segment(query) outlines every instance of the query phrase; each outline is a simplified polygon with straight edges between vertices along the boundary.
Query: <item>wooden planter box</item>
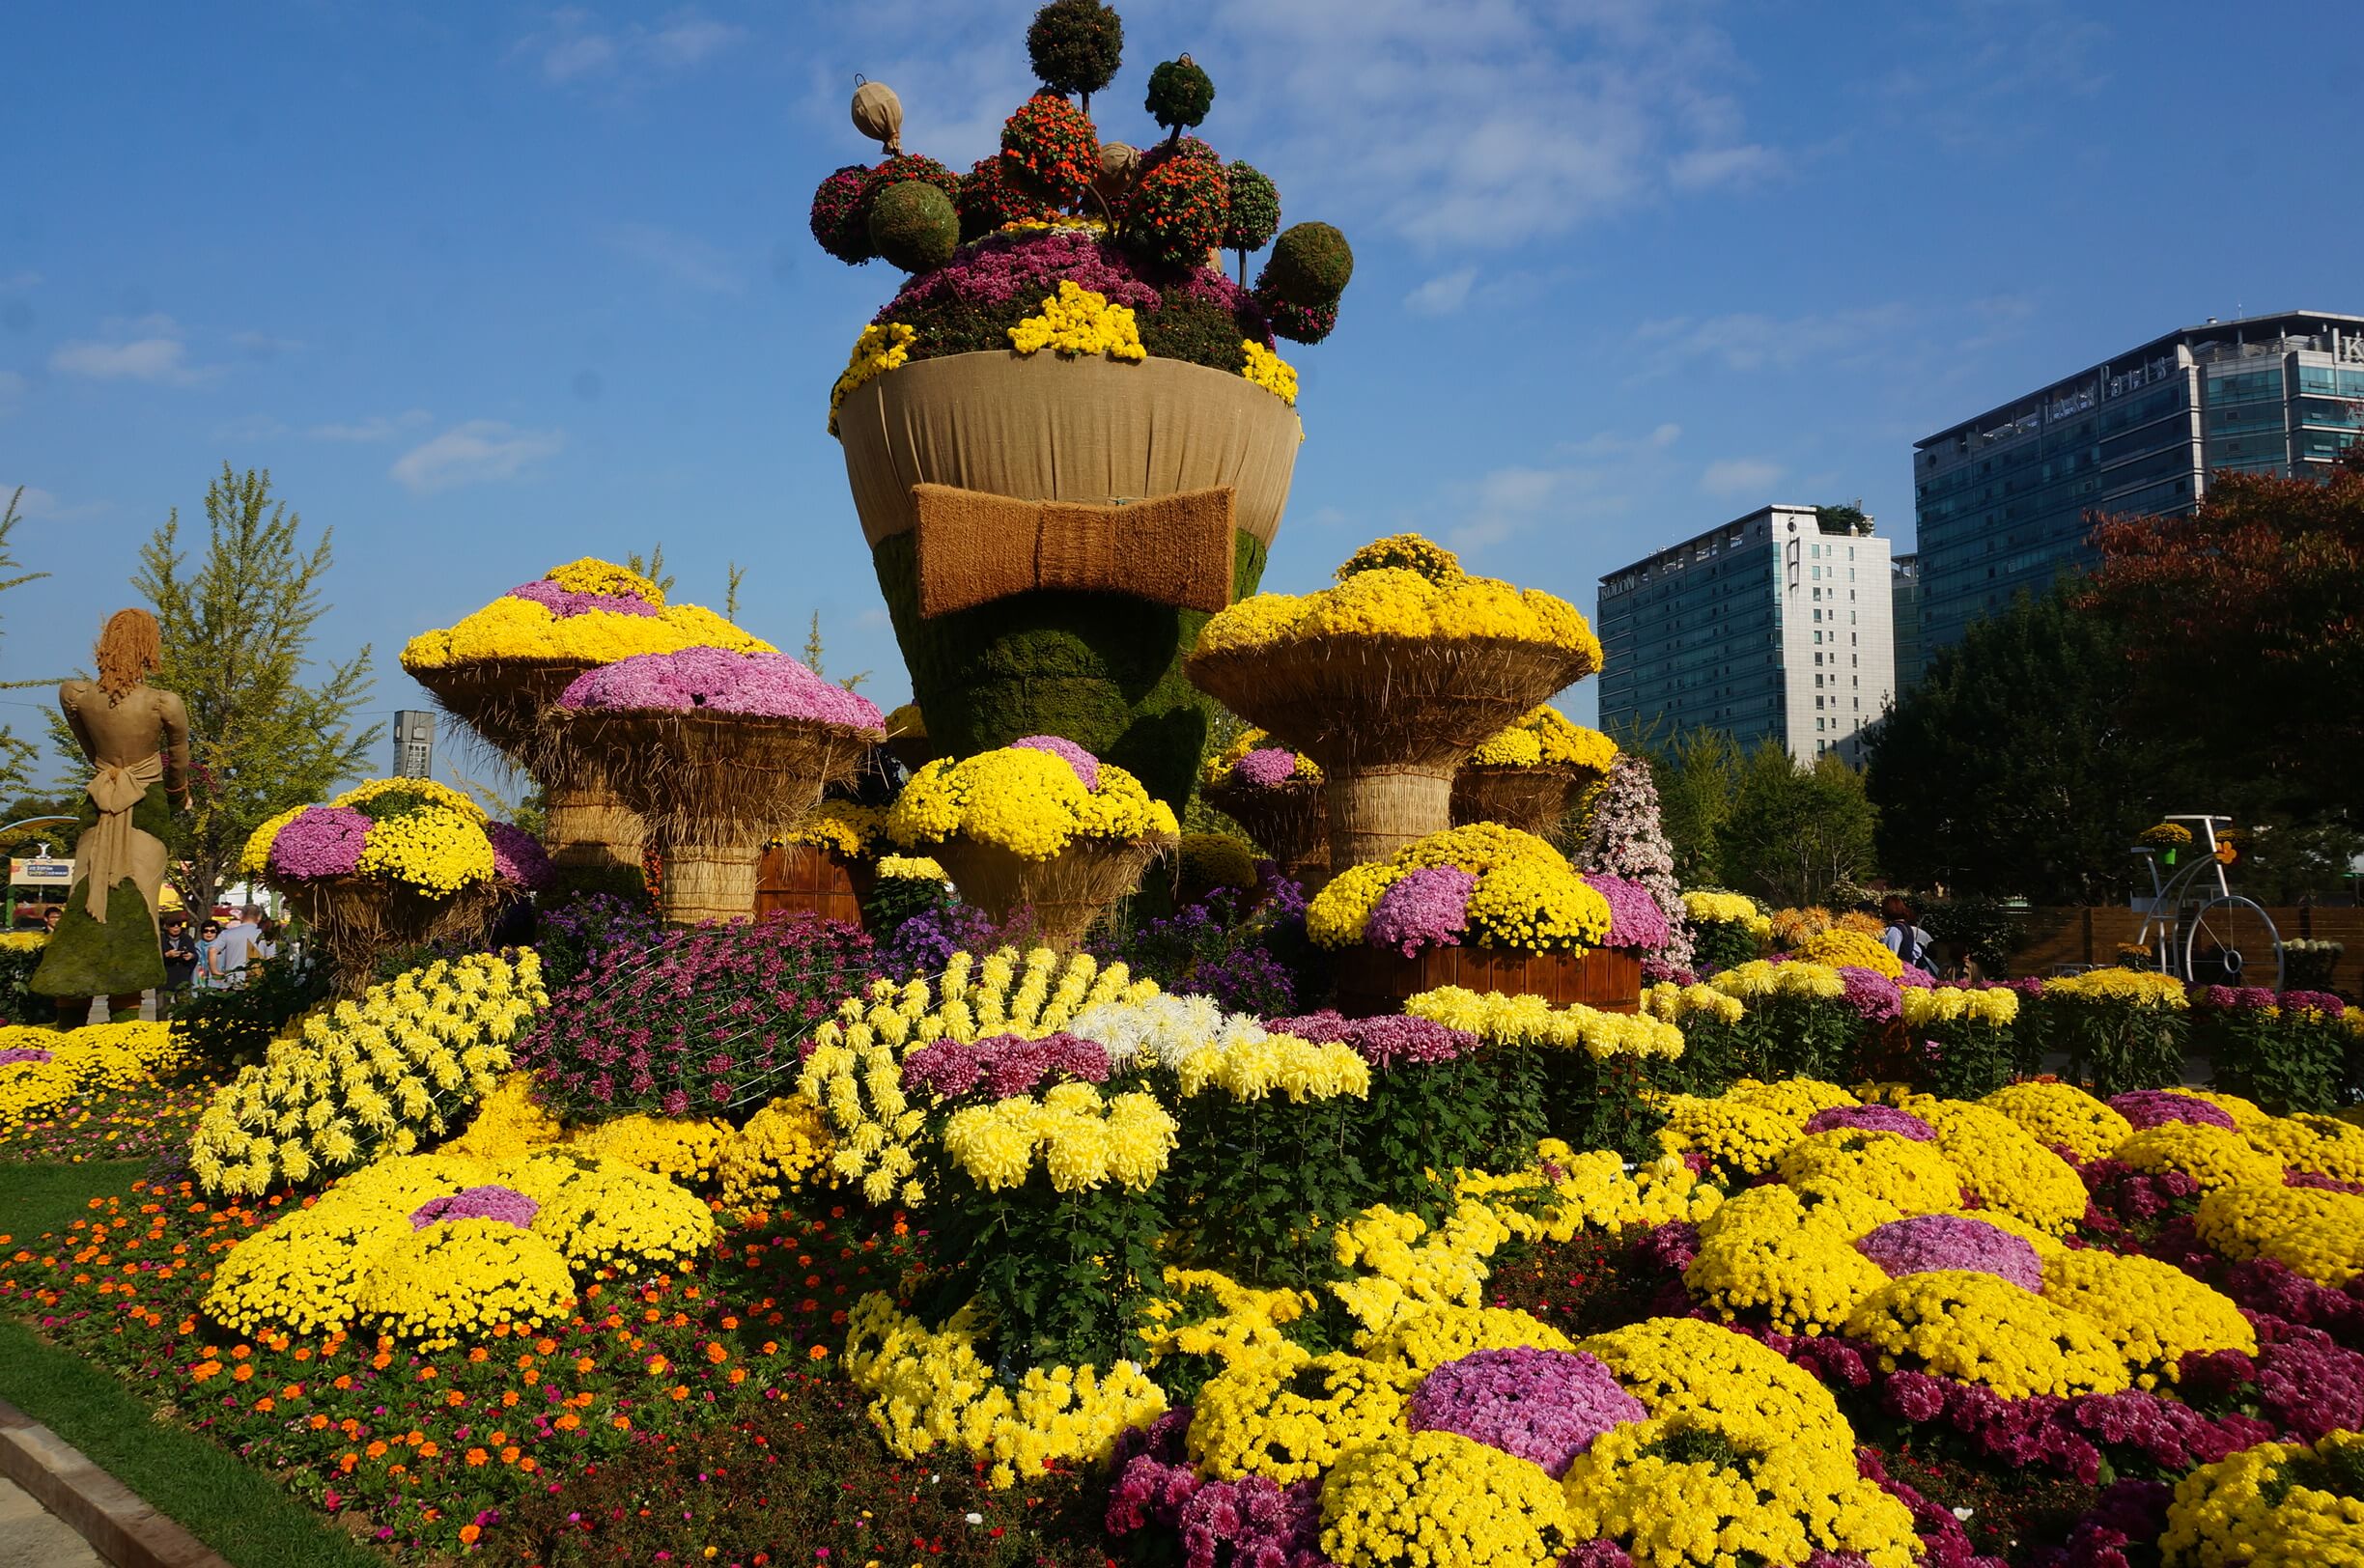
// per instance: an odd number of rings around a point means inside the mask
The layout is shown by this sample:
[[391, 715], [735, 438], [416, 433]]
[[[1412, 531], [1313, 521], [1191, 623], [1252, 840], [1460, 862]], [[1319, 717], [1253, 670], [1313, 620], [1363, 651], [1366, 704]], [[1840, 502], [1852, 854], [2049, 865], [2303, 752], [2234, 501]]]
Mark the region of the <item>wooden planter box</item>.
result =
[[1365, 946], [1346, 950], [1337, 958], [1336, 1006], [1348, 1017], [1372, 1017], [1397, 1013], [1408, 996], [1448, 985], [1483, 993], [1534, 994], [1558, 1006], [1579, 1003], [1607, 1012], [1636, 1012], [1642, 984], [1640, 950], [1596, 948], [1579, 955], [1503, 952], [1477, 947], [1433, 947], [1408, 959], [1396, 952]]
[[807, 912], [859, 927], [862, 922], [862, 900], [875, 880], [869, 863], [850, 860], [835, 850], [807, 843], [766, 848], [758, 863], [753, 914], [762, 915], [776, 911]]

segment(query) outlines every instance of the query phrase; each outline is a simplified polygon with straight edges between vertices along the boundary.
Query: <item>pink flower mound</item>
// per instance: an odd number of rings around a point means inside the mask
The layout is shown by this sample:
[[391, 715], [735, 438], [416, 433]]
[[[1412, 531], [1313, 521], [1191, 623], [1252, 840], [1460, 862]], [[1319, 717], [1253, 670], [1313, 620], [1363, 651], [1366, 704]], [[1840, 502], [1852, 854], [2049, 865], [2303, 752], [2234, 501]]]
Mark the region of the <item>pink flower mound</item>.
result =
[[2107, 1103], [2139, 1131], [2176, 1122], [2212, 1126], [2230, 1131], [2237, 1130], [2237, 1123], [2226, 1110], [2207, 1101], [2164, 1090], [2141, 1090], [2113, 1096]]
[[0, 1050], [0, 1067], [32, 1063], [36, 1064], [46, 1063], [52, 1060], [52, 1052], [46, 1049], [37, 1048], [10, 1048]]
[[437, 1222], [478, 1218], [499, 1220], [521, 1228], [529, 1225], [540, 1210], [538, 1201], [506, 1186], [489, 1184], [467, 1188], [459, 1192], [433, 1199], [413, 1211], [409, 1218], [414, 1231]]
[[1466, 929], [1467, 907], [1477, 877], [1454, 866], [1415, 869], [1389, 887], [1373, 907], [1366, 925], [1366, 939], [1371, 945], [1396, 949], [1408, 957], [1428, 946], [1456, 945]]
[[571, 710], [684, 711], [702, 709], [724, 714], [795, 719], [858, 729], [883, 729], [883, 714], [868, 700], [830, 682], [785, 654], [744, 654], [709, 647], [695, 647], [669, 654], [639, 655], [589, 670], [572, 682], [560, 698], [560, 707]]
[[1589, 1354], [1521, 1348], [1479, 1351], [1438, 1366], [1423, 1379], [1406, 1405], [1410, 1429], [1451, 1432], [1537, 1464], [1557, 1479], [1596, 1438], [1619, 1424], [1646, 1419], [1647, 1410], [1620, 1386], [1605, 1365]]
[[1031, 1093], [1047, 1076], [1056, 1073], [1084, 1082], [1104, 1083], [1112, 1066], [1105, 1047], [1061, 1031], [1035, 1041], [1009, 1035], [996, 1036], [969, 1045], [943, 1039], [911, 1053], [903, 1062], [901, 1083], [907, 1093], [925, 1090], [948, 1101], [982, 1087], [995, 1100]]
[[1092, 754], [1071, 741], [1056, 736], [1037, 735], [1021, 738], [1011, 742], [1012, 747], [1038, 750], [1060, 758], [1068, 763], [1087, 791], [1096, 791], [1099, 787], [1099, 762]]
[[1635, 948], [1655, 951], [1668, 945], [1670, 930], [1667, 916], [1645, 885], [1636, 881], [1608, 873], [1583, 873], [1583, 880], [1604, 897], [1612, 913], [1611, 929], [1601, 945], [1618, 948]]
[[1137, 311], [1157, 309], [1162, 300], [1157, 289], [1137, 277], [1135, 261], [1112, 242], [1105, 242], [1078, 230], [987, 240], [964, 248], [949, 265], [913, 278], [874, 318], [874, 324], [891, 322], [915, 306], [958, 301], [981, 307], [1000, 306], [1022, 297], [1029, 301], [1056, 294], [1060, 281], [1069, 280]]
[[283, 826], [272, 840], [267, 858], [267, 870], [280, 877], [295, 879], [330, 878], [353, 874], [372, 820], [352, 807], [311, 806]]
[[2042, 1285], [2042, 1268], [2033, 1246], [2025, 1240], [1981, 1220], [1960, 1216], [1937, 1215], [1911, 1218], [1883, 1224], [1855, 1243], [1856, 1248], [1893, 1277], [1927, 1272], [1956, 1270], [1986, 1273], [2036, 1293]]
[[1296, 757], [1293, 751], [1280, 747], [1265, 747], [1249, 752], [1235, 765], [1234, 776], [1243, 783], [1257, 788], [1273, 788], [1286, 784], [1295, 776]]
[[1839, 969], [1844, 987], [1843, 1001], [1866, 1022], [1879, 1022], [1899, 1019], [1901, 1010], [1900, 994], [1898, 984], [1872, 970], [1859, 966], [1842, 966]]
[[1809, 1134], [1841, 1128], [1892, 1133], [1915, 1141], [1933, 1141], [1934, 1131], [1926, 1121], [1900, 1108], [1884, 1106], [1830, 1106], [1815, 1113], [1804, 1126]]
[[493, 853], [496, 879], [505, 883], [534, 891], [547, 889], [552, 882], [553, 868], [545, 849], [531, 834], [510, 824], [494, 822], [487, 824], [485, 829]]
[[556, 617], [564, 619], [595, 611], [652, 618], [660, 613], [657, 606], [632, 595], [602, 595], [568, 590], [547, 579], [539, 579], [511, 589], [506, 596], [543, 604]]
[[1316, 1013], [1269, 1021], [1265, 1027], [1273, 1034], [1293, 1036], [1314, 1044], [1347, 1043], [1372, 1066], [1384, 1069], [1403, 1064], [1430, 1064], [1450, 1060], [1476, 1050], [1479, 1043], [1476, 1034], [1417, 1017], [1391, 1016], [1350, 1021], [1332, 1008]]
[[1937, 981], [1934, 975], [1917, 966], [1905, 965], [1894, 983], [1900, 988], [1929, 990], [1937, 988]]

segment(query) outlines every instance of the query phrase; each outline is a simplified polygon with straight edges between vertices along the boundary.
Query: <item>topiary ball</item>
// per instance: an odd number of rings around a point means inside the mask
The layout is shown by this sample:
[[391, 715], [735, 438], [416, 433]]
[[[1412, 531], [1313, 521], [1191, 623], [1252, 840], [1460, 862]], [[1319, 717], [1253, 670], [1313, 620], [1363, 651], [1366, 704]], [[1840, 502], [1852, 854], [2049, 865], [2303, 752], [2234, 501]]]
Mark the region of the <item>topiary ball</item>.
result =
[[1211, 106], [1216, 92], [1210, 76], [1185, 53], [1176, 59], [1159, 64], [1150, 74], [1144, 107], [1160, 126], [1178, 130], [1193, 127], [1202, 123]]
[[1124, 31], [1119, 14], [1099, 0], [1052, 0], [1037, 12], [1026, 35], [1028, 56], [1035, 74], [1052, 93], [1088, 96], [1108, 86], [1120, 65]]
[[1166, 264], [1184, 266], [1204, 266], [1209, 253], [1222, 242], [1227, 210], [1225, 177], [1220, 165], [1195, 159], [1168, 159], [1146, 171], [1137, 182], [1124, 210], [1123, 238], [1132, 248]]
[[1266, 317], [1274, 336], [1308, 345], [1318, 344], [1335, 330], [1338, 308], [1335, 303], [1319, 307], [1302, 306], [1268, 294], [1259, 287], [1254, 299]]
[[1258, 292], [1309, 310], [1336, 306], [1352, 275], [1353, 253], [1342, 232], [1326, 223], [1310, 222], [1295, 225], [1280, 235], [1257, 283]]
[[1053, 215], [1054, 209], [1012, 182], [999, 154], [979, 160], [962, 180], [957, 206], [962, 240], [973, 240], [1013, 222], [1044, 220]]
[[815, 241], [829, 254], [849, 265], [864, 265], [873, 255], [863, 206], [863, 196], [870, 171], [862, 165], [849, 165], [835, 171], [822, 182], [813, 196], [809, 222]]
[[860, 219], [866, 226], [871, 206], [886, 189], [904, 181], [923, 181], [936, 186], [950, 200], [957, 201], [960, 182], [958, 175], [938, 160], [919, 154], [896, 154], [886, 159], [871, 169], [864, 180]]
[[872, 202], [868, 224], [869, 238], [879, 257], [911, 273], [930, 271], [948, 263], [959, 241], [961, 225], [953, 202], [939, 186], [922, 180], [906, 180], [889, 186]]
[[1268, 177], [1248, 163], [1235, 161], [1225, 168], [1227, 203], [1227, 213], [1222, 244], [1224, 249], [1242, 252], [1257, 251], [1272, 240], [1279, 228], [1281, 210], [1278, 188]]
[[1197, 136], [1186, 135], [1156, 144], [1141, 155], [1144, 170], [1170, 159], [1197, 160], [1221, 165], [1223, 161], [1219, 153], [1207, 142]]
[[1004, 172], [1018, 186], [1055, 206], [1064, 207], [1080, 201], [1100, 173], [1100, 145], [1091, 119], [1064, 98], [1045, 92], [1032, 97], [1006, 121], [1001, 138]]

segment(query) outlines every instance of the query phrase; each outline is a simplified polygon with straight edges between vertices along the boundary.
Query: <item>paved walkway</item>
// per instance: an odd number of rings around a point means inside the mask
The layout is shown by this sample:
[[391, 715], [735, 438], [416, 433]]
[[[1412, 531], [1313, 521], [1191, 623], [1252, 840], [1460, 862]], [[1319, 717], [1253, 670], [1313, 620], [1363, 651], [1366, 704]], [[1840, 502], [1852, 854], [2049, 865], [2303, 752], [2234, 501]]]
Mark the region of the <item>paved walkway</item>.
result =
[[104, 1568], [104, 1562], [70, 1526], [46, 1512], [37, 1500], [13, 1482], [0, 1477], [0, 1568]]

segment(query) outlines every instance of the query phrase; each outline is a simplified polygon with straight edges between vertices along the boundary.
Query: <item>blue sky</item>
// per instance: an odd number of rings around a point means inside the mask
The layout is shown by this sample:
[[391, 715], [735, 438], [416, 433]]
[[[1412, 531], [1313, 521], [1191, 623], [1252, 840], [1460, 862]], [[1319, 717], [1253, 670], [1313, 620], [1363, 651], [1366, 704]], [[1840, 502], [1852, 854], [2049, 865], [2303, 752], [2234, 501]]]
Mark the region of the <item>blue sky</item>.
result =
[[[189, 520], [219, 463], [267, 468], [309, 525], [337, 533], [323, 652], [375, 645], [378, 711], [423, 704], [394, 663], [402, 642], [564, 559], [663, 546], [683, 597], [720, 605], [727, 561], [748, 569], [741, 620], [791, 648], [819, 610], [832, 674], [866, 668], [882, 703], [909, 692], [825, 423], [828, 385], [897, 274], [828, 260], [804, 227], [814, 182], [868, 150], [845, 114], [857, 71], [895, 86], [907, 108], [905, 145], [965, 169], [1028, 90], [1022, 3], [988, 0], [695, 8], [262, 0], [207, 6], [18, 2], [0, 118], [0, 488], [28, 487], [17, 555], [54, 578], [8, 596], [0, 677], [53, 677], [83, 661], [100, 617], [125, 602], [130, 553], [175, 504]], [[1147, 69], [1187, 48], [1218, 83], [1205, 137], [1278, 180], [1287, 221], [1325, 218], [1349, 233], [1359, 265], [1333, 340], [1294, 347], [1308, 436], [1267, 585], [1308, 589], [1365, 538], [1413, 527], [1461, 546], [1471, 566], [1591, 604], [1601, 572], [1768, 501], [1862, 500], [1893, 537], [1910, 539], [1912, 440], [2154, 334], [2209, 317], [2293, 308], [2357, 310], [2364, 214], [2345, 197], [2364, 136], [2332, 6], [1685, 3], [1495, 0], [1130, 0], [1124, 72], [1094, 104], [1104, 136], [1144, 141]]]

